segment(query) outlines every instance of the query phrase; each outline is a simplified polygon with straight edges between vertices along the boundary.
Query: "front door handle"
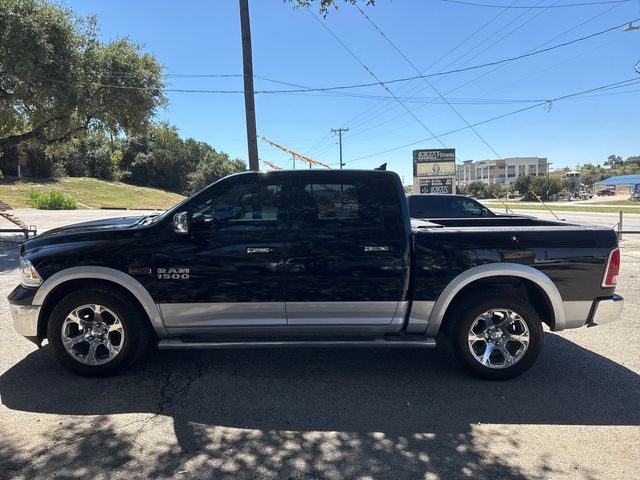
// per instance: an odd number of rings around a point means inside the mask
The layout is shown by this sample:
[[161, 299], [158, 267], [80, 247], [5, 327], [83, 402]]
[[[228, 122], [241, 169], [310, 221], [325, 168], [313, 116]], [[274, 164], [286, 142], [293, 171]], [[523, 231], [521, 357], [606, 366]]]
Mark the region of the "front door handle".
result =
[[365, 246], [364, 249], [365, 252], [386, 252], [390, 251], [390, 247], [388, 246]]
[[276, 248], [266, 247], [249, 247], [246, 249], [246, 253], [249, 254], [270, 253], [274, 252]]

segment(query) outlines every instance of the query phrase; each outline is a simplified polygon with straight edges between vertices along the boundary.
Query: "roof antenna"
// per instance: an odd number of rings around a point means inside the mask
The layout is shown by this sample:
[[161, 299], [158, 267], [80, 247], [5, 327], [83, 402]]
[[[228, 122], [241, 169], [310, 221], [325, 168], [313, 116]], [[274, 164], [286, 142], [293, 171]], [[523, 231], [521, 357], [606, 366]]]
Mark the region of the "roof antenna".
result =
[[374, 170], [386, 171], [387, 167], [387, 163], [384, 163], [378, 167], [374, 168]]

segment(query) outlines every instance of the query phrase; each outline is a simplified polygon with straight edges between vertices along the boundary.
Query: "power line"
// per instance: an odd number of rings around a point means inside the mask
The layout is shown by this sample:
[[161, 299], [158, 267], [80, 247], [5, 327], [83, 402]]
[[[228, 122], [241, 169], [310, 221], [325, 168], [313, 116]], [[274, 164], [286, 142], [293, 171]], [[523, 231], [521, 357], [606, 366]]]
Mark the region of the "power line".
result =
[[[579, 28], [597, 18], [598, 18], [621, 5], [617, 4], [587, 19], [575, 26], [569, 29], [538, 45], [527, 52], [528, 53], [542, 47], [555, 40]], [[486, 76], [499, 69], [505, 65], [499, 65], [492, 69], [479, 75], [471, 80], [466, 82], [452, 90], [451, 90], [446, 94], [452, 93], [464, 87], [477, 80]]]
[[537, 9], [548, 8], [564, 8], [599, 5], [606, 4], [618, 4], [627, 3], [633, 0], [606, 0], [590, 2], [566, 4], [555, 5], [551, 7], [539, 6], [510, 6], [495, 4], [488, 4], [459, 0], [441, 0], [442, 2], [466, 5], [470, 6], [481, 7], [507, 9], [524, 9], [533, 8]]
[[[428, 71], [442, 60], [447, 57], [472, 38], [483, 30], [507, 11], [503, 10], [475, 30], [450, 50], [441, 56], [420, 72], [424, 73]], [[382, 101], [377, 104], [365, 110], [348, 121], [346, 124], [352, 124], [369, 113], [381, 106], [389, 102]], [[386, 109], [381, 109], [375, 116], [379, 116]], [[406, 84], [398, 88], [397, 92], [406, 87]], [[515, 0], [511, 3], [514, 4], [520, 0]]]
[[[475, 134], [494, 154], [500, 158], [502, 158], [496, 151], [476, 129], [472, 126], [469, 123], [460, 113], [440, 92], [426, 77], [424, 80], [436, 93], [452, 110]], [[415, 65], [396, 45], [369, 17], [356, 3], [357, 8], [366, 19], [383, 37], [407, 62], [415, 71], [421, 74], [420, 70]]]
[[381, 80], [359, 58], [335, 33], [312, 12], [308, 7], [307, 11], [335, 38], [345, 49], [377, 82], [381, 86], [429, 133], [446, 149], [446, 146], [432, 131], [429, 127], [420, 120]]
[[[471, 125], [474, 127], [530, 110], [540, 106], [551, 105], [555, 102], [573, 98], [584, 94], [602, 90], [608, 90], [617, 86], [621, 87], [640, 83], [640, 79], [636, 78], [630, 79], [586, 90], [569, 94], [555, 98], [510, 112], [477, 122]], [[389, 149], [353, 159], [346, 163], [350, 163], [378, 156], [422, 143], [430, 140], [433, 138], [427, 138]], [[463, 127], [439, 134], [440, 137], [450, 135], [465, 130], [470, 127]]]
[[[447, 68], [455, 63], [474, 50], [498, 35], [509, 27], [517, 22], [522, 18], [527, 16], [533, 9], [529, 8], [518, 15], [507, 24], [500, 29], [496, 31], [473, 48], [459, 56], [455, 59], [446, 64], [443, 68]], [[486, 51], [491, 48], [523, 27], [545, 12], [543, 9], [542, 12], [538, 13], [532, 18], [519, 25], [492, 43], [482, 51], [475, 54], [466, 60], [460, 65], [458, 67], [466, 65]], [[542, 4], [545, 0], [539, 0], [536, 5]], [[561, 0], [556, 0], [555, 3], [557, 3]]]
[[[413, 80], [437, 77], [454, 73], [459, 73], [507, 63], [526, 58], [567, 46], [599, 36], [621, 28], [631, 23], [640, 21], [640, 17], [600, 31], [546, 48], [499, 60], [482, 64], [424, 75], [418, 75], [388, 80], [364, 83], [312, 88], [303, 88], [284, 90], [256, 90], [255, 94], [271, 94], [317, 92], [326, 92], [378, 86], [382, 83], [386, 85], [407, 82]], [[173, 93], [196, 93], [219, 94], [244, 94], [244, 90], [198, 89], [163, 88], [162, 91]], [[156, 89], [152, 87], [107, 84], [98, 82], [88, 82], [92, 86], [118, 89], [151, 90]], [[41, 78], [39, 80], [50, 81], [62, 84], [72, 84], [73, 82], [48, 78]], [[321, 24], [333, 34], [312, 12], [308, 10]]]
[[[454, 104], [463, 104], [488, 103], [493, 104], [532, 102], [540, 101], [540, 99], [485, 99], [463, 98], [449, 98], [448, 100]], [[381, 95], [354, 93], [349, 93], [338, 91], [332, 91], [330, 92], [318, 92], [322, 93], [359, 98], [387, 101], [393, 101], [393, 97]], [[438, 103], [440, 104], [447, 103], [438, 97], [418, 97], [412, 96], [410, 97], [397, 97], [406, 102], [421, 103]], [[313, 88], [305, 85], [287, 82], [271, 79], [265, 77], [254, 75], [256, 79], [294, 87], [301, 89], [313, 90]], [[312, 94], [315, 92], [301, 92], [297, 91], [292, 93], [300, 94], [307, 93]]]
[[[455, 58], [439, 69], [439, 73], [445, 73], [443, 76], [435, 80], [434, 85], [442, 79], [446, 77], [446, 73], [443, 71], [474, 50], [483, 44], [503, 30], [519, 20], [523, 16], [527, 14], [529, 9], [510, 21], [488, 37], [482, 40]], [[484, 25], [486, 26], [491, 23], [503, 14], [507, 12], [507, 10], [502, 10]], [[408, 91], [413, 92], [417, 90], [421, 92], [425, 90], [425, 88], [420, 89], [417, 85]], [[457, 66], [457, 68], [468, 64], [472, 59], [477, 57], [477, 55]], [[424, 71], [428, 71], [434, 65], [433, 63]], [[386, 109], [387, 112], [393, 110], [394, 106]], [[378, 116], [386, 112], [384, 110], [378, 113]], [[511, 5], [515, 4], [520, 0], [514, 0]], [[495, 43], [489, 47], [490, 49]], [[544, 0], [540, 0], [539, 3], [540, 3]], [[368, 124], [368, 121], [363, 122]]]
[[[621, 5], [617, 4], [593, 16], [569, 29], [534, 47], [525, 53], [529, 53], [534, 51], [565, 35], [599, 17], [620, 6]], [[445, 93], [446, 96], [454, 92], [503, 67], [507, 63], [504, 63], [480, 75]], [[373, 129], [377, 128], [385, 124], [395, 120], [403, 116], [403, 113], [390, 119], [380, 123], [373, 127]], [[360, 134], [356, 133], [351, 136], [354, 137]], [[419, 106], [415, 109], [421, 108], [423, 106]], [[528, 75], [526, 78], [532, 75]], [[423, 89], [419, 91], [425, 90]]]

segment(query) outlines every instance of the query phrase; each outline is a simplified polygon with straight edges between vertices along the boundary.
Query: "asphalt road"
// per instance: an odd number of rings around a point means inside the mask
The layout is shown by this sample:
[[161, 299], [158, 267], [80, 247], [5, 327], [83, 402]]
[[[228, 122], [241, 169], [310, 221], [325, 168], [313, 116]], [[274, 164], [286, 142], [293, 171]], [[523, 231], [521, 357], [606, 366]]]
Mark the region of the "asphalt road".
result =
[[[601, 225], [609, 227], [613, 227], [617, 225], [619, 221], [619, 213], [589, 212], [577, 212], [557, 211], [555, 213], [559, 218], [568, 222]], [[623, 230], [632, 230], [640, 232], [640, 208], [639, 213], [635, 214], [623, 213]], [[539, 210], [522, 210], [518, 209], [513, 211], [517, 214], [523, 214], [538, 217], [547, 220], [557, 220], [550, 212]], [[494, 209], [497, 213], [499, 210], [502, 214], [503, 210]]]
[[[5, 298], [18, 280], [17, 268], [19, 236], [1, 235], [0, 244], [0, 478], [21, 479], [59, 478], [126, 479], [140, 478], [327, 479], [444, 479], [467, 478], [522, 479], [637, 479], [640, 466], [640, 283], [640, 240], [623, 240], [623, 265], [619, 291], [628, 299], [620, 322], [594, 328], [546, 334], [544, 350], [536, 365], [524, 376], [504, 383], [485, 382], [464, 375], [446, 350], [416, 351], [314, 349], [162, 352], [148, 357], [124, 374], [106, 379], [79, 378], [61, 369], [46, 346], [40, 350], [13, 332]], [[50, 225], [74, 221], [74, 212], [63, 217], [48, 216], [40, 223]]]

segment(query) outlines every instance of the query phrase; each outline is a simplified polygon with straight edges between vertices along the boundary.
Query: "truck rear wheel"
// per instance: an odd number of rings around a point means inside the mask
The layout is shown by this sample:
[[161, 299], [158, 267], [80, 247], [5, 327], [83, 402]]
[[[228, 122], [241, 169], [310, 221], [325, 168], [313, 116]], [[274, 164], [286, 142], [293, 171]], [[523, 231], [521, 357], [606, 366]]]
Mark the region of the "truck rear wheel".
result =
[[536, 311], [526, 300], [514, 295], [502, 293], [487, 299], [487, 294], [468, 297], [456, 307], [451, 319], [454, 323], [450, 338], [454, 353], [465, 368], [476, 375], [488, 380], [504, 380], [513, 378], [525, 372], [533, 365], [540, 354], [543, 342], [543, 333], [541, 321]]
[[84, 376], [104, 376], [114, 374], [128, 367], [143, 351], [147, 342], [147, 332], [137, 306], [127, 298], [116, 292], [104, 289], [84, 289], [73, 292], [62, 299], [53, 310], [48, 323], [47, 332], [48, 340], [61, 364], [74, 373]]

